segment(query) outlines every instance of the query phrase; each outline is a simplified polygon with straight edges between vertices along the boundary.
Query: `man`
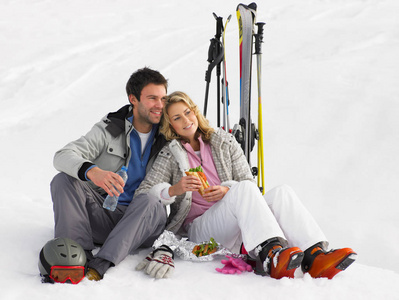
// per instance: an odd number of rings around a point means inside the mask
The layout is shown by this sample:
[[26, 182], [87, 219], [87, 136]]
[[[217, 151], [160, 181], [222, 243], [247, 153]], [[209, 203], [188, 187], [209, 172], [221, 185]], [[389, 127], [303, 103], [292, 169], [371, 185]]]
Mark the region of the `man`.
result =
[[[54, 159], [54, 166], [60, 173], [54, 177], [51, 186], [55, 223], [55, 237], [66, 237], [76, 241], [84, 248], [88, 259], [88, 269], [86, 277], [91, 280], [101, 280], [108, 269], [122, 261], [127, 255], [141, 246], [149, 247], [162, 232], [165, 226], [167, 217], [164, 207], [158, 200], [147, 195], [139, 196], [132, 200], [136, 189], [144, 178], [146, 173], [146, 167], [150, 167], [152, 161], [165, 143], [163, 136], [159, 134], [158, 128], [167, 91], [167, 80], [157, 71], [146, 68], [142, 68], [133, 73], [126, 85], [126, 90], [130, 104], [123, 107], [116, 112], [110, 113], [99, 122], [84, 136], [68, 144], [56, 153]], [[102, 207], [106, 194], [119, 196], [117, 208], [112, 212]], [[128, 180], [125, 184], [120, 176], [115, 173], [124, 165], [128, 167]], [[97, 255], [93, 257], [92, 251], [98, 245], [102, 245]]]

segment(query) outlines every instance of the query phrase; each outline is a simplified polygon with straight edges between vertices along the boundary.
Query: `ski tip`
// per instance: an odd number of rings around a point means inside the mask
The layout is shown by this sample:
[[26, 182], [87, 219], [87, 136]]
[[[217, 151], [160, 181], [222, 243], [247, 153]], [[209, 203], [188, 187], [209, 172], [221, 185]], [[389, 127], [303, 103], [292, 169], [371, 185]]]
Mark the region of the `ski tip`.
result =
[[246, 8], [248, 6], [242, 3], [240, 3], [239, 5], [238, 3], [236, 10], [239, 10], [240, 7], [242, 7]]
[[246, 5], [242, 3], [238, 4], [237, 9], [235, 10], [239, 10], [240, 7], [242, 7], [246, 9], [253, 10], [251, 11], [256, 12], [257, 8], [257, 4], [254, 2], [253, 2], [248, 5]]
[[247, 6], [251, 9], [256, 10], [257, 8], [257, 4], [254, 2], [251, 3]]

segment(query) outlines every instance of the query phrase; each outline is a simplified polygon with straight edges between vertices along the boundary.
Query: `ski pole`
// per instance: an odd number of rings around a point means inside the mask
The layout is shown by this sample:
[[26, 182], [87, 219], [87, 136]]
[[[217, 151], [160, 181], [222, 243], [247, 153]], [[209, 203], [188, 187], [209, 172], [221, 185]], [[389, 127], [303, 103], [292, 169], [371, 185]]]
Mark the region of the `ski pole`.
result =
[[205, 97], [204, 108], [204, 115], [206, 118], [208, 100], [209, 92], [209, 86], [211, 81], [211, 77], [212, 71], [216, 65], [220, 63], [220, 62], [223, 58], [223, 52], [219, 53], [217, 49], [221, 47], [220, 41], [218, 41], [214, 38], [213, 37], [210, 41], [210, 46], [208, 52], [208, 60], [207, 60], [209, 63], [208, 68], [206, 71], [205, 77], [206, 85]]
[[258, 146], [258, 176], [257, 181], [258, 185], [261, 189], [263, 195], [265, 192], [264, 167], [263, 139], [262, 109], [261, 92], [261, 60], [262, 56], [261, 49], [261, 43], [263, 43], [263, 27], [266, 23], [259, 22], [255, 24], [258, 26], [257, 34], [255, 34], [255, 53], [257, 57], [257, 74], [258, 96], [258, 131], [259, 135]]
[[228, 109], [229, 101], [228, 85], [227, 78], [226, 58], [225, 45], [225, 34], [227, 25], [231, 18], [230, 14], [226, 21], [223, 32], [222, 45], [223, 43], [223, 52], [224, 56], [223, 63], [223, 72], [222, 87], [222, 91], [223, 113], [223, 128], [226, 132], [230, 132], [229, 113]]
[[[220, 40], [222, 34], [223, 28], [223, 18], [213, 13], [213, 15], [216, 21], [216, 33], [215, 38], [219, 43], [218, 42], [219, 47], [217, 47], [217, 55], [224, 54], [223, 46]], [[220, 92], [220, 86], [221, 68], [221, 64], [222, 60], [220, 60], [217, 64], [216, 68], [217, 86], [217, 127], [220, 127], [220, 103], [221, 99]]]
[[220, 65], [223, 58], [223, 46], [220, 40], [221, 35], [223, 27], [222, 18], [213, 13], [213, 15], [217, 21], [216, 28], [216, 32], [215, 37], [210, 40], [211, 43], [208, 52], [208, 61], [209, 63], [207, 71], [206, 70], [205, 81], [207, 82], [206, 87], [204, 109], [204, 116], [206, 117], [207, 108], [209, 92], [209, 87], [211, 79], [211, 74], [214, 67], [216, 66], [217, 72], [217, 95], [218, 117], [218, 126], [220, 126], [220, 69]]

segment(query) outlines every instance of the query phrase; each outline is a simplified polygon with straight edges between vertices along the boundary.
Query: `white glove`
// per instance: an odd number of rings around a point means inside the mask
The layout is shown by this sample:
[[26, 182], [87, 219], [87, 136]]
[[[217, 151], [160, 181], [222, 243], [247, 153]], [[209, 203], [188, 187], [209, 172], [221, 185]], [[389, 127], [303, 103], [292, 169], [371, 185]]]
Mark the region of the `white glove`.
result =
[[144, 260], [143, 260], [137, 265], [135, 269], [138, 271], [145, 269], [149, 264], [152, 260], [153, 257], [152, 252], [150, 253], [146, 256]]
[[147, 274], [154, 278], [158, 279], [163, 278], [167, 278], [171, 277], [174, 271], [174, 255], [172, 250], [166, 245], [163, 245], [158, 248], [146, 256], [146, 258], [136, 266], [136, 270], [142, 270], [144, 269]]

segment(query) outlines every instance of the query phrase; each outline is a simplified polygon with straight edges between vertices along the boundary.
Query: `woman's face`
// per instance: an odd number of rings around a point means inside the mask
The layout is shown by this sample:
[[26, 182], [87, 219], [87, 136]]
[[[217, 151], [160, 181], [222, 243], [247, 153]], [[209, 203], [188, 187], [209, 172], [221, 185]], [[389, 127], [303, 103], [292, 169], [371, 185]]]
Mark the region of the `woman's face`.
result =
[[171, 125], [175, 132], [183, 138], [187, 139], [191, 141], [194, 137], [198, 127], [198, 121], [196, 116], [194, 112], [189, 108], [185, 102], [180, 101], [169, 106], [167, 111], [170, 121]]

